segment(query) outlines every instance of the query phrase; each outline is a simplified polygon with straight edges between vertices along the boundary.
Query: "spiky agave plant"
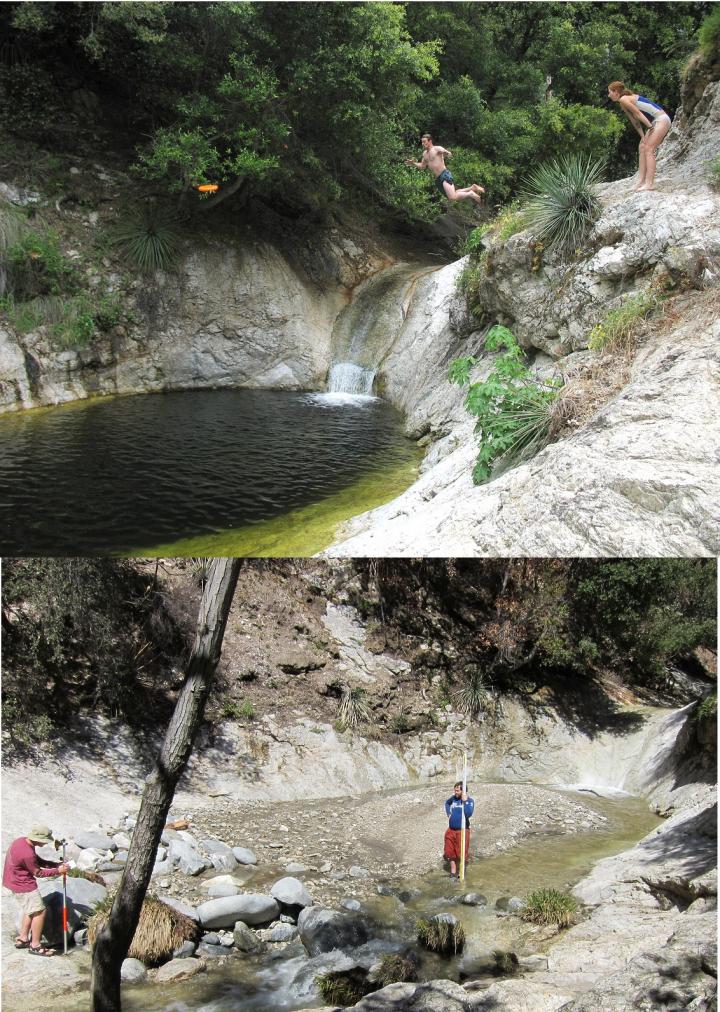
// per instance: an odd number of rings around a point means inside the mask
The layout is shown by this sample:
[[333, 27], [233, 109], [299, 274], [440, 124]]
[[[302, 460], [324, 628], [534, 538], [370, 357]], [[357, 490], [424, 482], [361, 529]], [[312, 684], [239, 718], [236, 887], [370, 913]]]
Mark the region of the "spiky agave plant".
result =
[[523, 193], [526, 219], [536, 240], [544, 243], [549, 248], [556, 247], [573, 248], [580, 243], [600, 212], [600, 201], [593, 189], [601, 177], [605, 162], [589, 157], [569, 155], [539, 166], [529, 178]]
[[343, 686], [339, 712], [339, 721], [344, 729], [355, 729], [360, 723], [367, 722], [370, 717], [369, 707], [365, 699], [365, 690], [359, 687], [351, 688], [347, 686]]
[[487, 701], [488, 694], [485, 685], [483, 672], [473, 669], [466, 673], [464, 683], [455, 693], [456, 700], [458, 707], [470, 717], [474, 718], [482, 711]]
[[178, 257], [180, 248], [180, 233], [176, 219], [170, 212], [153, 204], [147, 204], [129, 214], [125, 220], [116, 224], [110, 234], [110, 241], [119, 248], [121, 255], [132, 265], [143, 273], [150, 274], [157, 270], [168, 270]]

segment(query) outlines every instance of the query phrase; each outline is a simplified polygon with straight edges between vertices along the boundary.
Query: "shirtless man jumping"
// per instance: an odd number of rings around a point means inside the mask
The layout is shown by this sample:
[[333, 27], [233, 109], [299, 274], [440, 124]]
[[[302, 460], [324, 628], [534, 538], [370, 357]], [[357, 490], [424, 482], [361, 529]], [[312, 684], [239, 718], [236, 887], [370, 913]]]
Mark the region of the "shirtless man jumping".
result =
[[472, 199], [478, 204], [482, 203], [481, 194], [485, 192], [484, 188], [474, 183], [468, 187], [460, 189], [456, 189], [452, 175], [447, 169], [444, 162], [444, 156], [452, 157], [452, 152], [434, 143], [431, 135], [426, 133], [422, 135], [421, 143], [424, 150], [421, 160], [417, 162], [410, 159], [405, 159], [405, 165], [422, 170], [428, 167], [435, 179], [435, 184], [442, 195], [453, 201], [465, 199]]

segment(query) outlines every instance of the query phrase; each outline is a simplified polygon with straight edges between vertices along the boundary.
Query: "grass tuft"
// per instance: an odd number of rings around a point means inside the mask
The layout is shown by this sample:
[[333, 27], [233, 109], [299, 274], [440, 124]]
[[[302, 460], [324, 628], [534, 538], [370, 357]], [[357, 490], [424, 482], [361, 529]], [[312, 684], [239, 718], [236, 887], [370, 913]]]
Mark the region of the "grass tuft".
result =
[[571, 895], [554, 889], [541, 889], [533, 892], [527, 896], [523, 910], [520, 916], [522, 920], [544, 925], [550, 925], [555, 924], [559, 927], [567, 927], [573, 923], [578, 906], [577, 900]]
[[648, 316], [658, 304], [658, 297], [651, 293], [640, 293], [629, 298], [617, 308], [612, 310], [591, 330], [588, 340], [588, 347], [593, 351], [625, 352], [633, 346], [637, 324]]
[[465, 943], [465, 932], [463, 926], [453, 918], [447, 915], [437, 915], [430, 919], [420, 919], [417, 923], [417, 937], [420, 944], [431, 951], [444, 955], [457, 954], [463, 950]]

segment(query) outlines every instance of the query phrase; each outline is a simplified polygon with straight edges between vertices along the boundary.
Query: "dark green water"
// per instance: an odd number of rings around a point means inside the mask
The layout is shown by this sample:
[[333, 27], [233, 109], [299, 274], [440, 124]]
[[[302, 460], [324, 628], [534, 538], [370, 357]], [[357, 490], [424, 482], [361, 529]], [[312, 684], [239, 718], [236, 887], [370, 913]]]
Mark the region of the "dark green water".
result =
[[[246, 532], [290, 514], [302, 525], [303, 508], [335, 497], [358, 482], [365, 490], [368, 476], [373, 476], [373, 505], [382, 500], [383, 475], [389, 475], [386, 500], [397, 493], [397, 475], [406, 474], [405, 487], [412, 481], [419, 451], [403, 434], [400, 414], [379, 398], [337, 397], [245, 389], [221, 391], [194, 391], [106, 399], [0, 417], [0, 555], [38, 555], [142, 554], [156, 546], [191, 540], [197, 555], [221, 542], [232, 554], [231, 532], [238, 532], [239, 554], [255, 554]], [[293, 555], [303, 555], [319, 549], [313, 543], [303, 550], [302, 530], [293, 530]], [[347, 503], [345, 515], [333, 518], [336, 523], [368, 507], [363, 500]], [[280, 543], [272, 554], [285, 554]]]

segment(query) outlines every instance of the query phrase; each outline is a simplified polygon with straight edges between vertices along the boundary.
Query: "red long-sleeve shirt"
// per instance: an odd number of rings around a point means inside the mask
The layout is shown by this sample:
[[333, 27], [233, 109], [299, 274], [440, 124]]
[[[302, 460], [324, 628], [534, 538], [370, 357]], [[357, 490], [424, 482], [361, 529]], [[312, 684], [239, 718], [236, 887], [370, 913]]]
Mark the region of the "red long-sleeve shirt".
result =
[[56, 865], [38, 856], [27, 838], [22, 837], [13, 841], [8, 849], [5, 860], [2, 884], [15, 893], [23, 893], [30, 892], [37, 888], [36, 877], [51, 877], [58, 874]]

